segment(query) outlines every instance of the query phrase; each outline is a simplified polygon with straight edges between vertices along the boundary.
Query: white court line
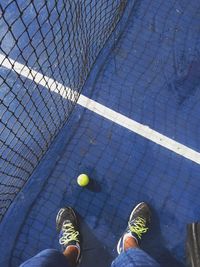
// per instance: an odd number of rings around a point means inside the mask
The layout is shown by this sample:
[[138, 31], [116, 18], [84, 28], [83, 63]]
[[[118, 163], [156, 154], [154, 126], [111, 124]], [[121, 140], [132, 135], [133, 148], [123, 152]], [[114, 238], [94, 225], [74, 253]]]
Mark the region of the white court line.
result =
[[[117, 124], [122, 126], [139, 135], [151, 141], [192, 161], [200, 165], [200, 153], [160, 133], [154, 130], [149, 127], [127, 117], [99, 103], [81, 94], [78, 99], [77, 103], [82, 106], [103, 117]], [[75, 94], [75, 97], [70, 101], [75, 101], [78, 96], [78, 92], [74, 91], [69, 88], [64, 86], [60, 83], [50, 78], [39, 73], [28, 67], [9, 58], [5, 58], [5, 56], [0, 54], [0, 65], [6, 68], [16, 72], [25, 77], [45, 87], [49, 90], [60, 94], [62, 97], [67, 99]]]
[[77, 100], [79, 94], [75, 91], [72, 90], [68, 87], [66, 87], [60, 83], [51, 78], [40, 73], [20, 63], [15, 61], [10, 58], [6, 58], [4, 55], [0, 54], [0, 67], [2, 66], [8, 69], [12, 70], [21, 75], [29, 79], [29, 80], [33, 80], [34, 82], [43, 86], [52, 91], [61, 95], [62, 97], [67, 99], [70, 98], [70, 100], [74, 102], [76, 100]]

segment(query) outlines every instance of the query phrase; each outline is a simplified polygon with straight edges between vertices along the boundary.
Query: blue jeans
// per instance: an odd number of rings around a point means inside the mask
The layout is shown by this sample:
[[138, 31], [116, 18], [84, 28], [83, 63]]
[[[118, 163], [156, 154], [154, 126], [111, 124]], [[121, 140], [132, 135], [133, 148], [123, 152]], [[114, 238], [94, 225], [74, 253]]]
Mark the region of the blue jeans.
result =
[[[135, 249], [129, 249], [129, 250], [125, 252], [120, 254], [113, 262], [111, 266], [112, 267], [160, 267], [160, 265], [152, 258], [146, 253], [142, 250], [137, 248]], [[54, 249], [46, 249], [41, 252], [32, 258], [23, 263], [20, 267], [69, 267], [67, 260], [64, 255], [60, 252]]]
[[111, 266], [112, 267], [160, 267], [160, 265], [144, 251], [138, 248], [133, 248], [135, 249], [130, 249], [125, 252], [120, 254], [113, 262]]

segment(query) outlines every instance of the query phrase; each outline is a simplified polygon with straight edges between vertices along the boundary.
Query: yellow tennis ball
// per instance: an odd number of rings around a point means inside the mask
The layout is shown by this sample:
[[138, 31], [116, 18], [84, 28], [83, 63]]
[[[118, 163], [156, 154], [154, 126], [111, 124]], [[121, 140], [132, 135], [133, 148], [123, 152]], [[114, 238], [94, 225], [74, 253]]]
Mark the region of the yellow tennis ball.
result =
[[80, 174], [77, 179], [77, 181], [78, 185], [83, 187], [88, 185], [89, 181], [89, 177], [85, 174]]

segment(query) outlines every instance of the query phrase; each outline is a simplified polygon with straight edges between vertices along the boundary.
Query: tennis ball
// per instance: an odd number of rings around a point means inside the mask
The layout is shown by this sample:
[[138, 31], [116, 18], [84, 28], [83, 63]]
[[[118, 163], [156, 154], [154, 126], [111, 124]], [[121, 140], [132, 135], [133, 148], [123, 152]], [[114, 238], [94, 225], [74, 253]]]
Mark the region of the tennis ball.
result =
[[78, 185], [83, 187], [88, 185], [89, 181], [89, 177], [85, 174], [80, 174], [77, 179], [77, 181]]

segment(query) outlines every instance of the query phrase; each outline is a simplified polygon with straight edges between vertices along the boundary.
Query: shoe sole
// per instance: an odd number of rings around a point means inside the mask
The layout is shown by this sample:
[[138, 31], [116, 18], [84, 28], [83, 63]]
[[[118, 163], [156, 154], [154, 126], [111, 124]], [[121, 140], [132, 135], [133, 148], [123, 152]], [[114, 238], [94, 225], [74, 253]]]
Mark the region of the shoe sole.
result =
[[[128, 223], [130, 221], [134, 213], [139, 206], [143, 204], [147, 204], [144, 202], [140, 202], [139, 204], [135, 206], [135, 207], [132, 211], [129, 217]], [[124, 233], [121, 238], [119, 240], [117, 244], [117, 250], [118, 254], [122, 253], [120, 251], [120, 246], [121, 240], [124, 236]]]
[[119, 256], [121, 252], [120, 251], [121, 238], [122, 240], [123, 236], [122, 236], [119, 240], [117, 244], [117, 252]]

